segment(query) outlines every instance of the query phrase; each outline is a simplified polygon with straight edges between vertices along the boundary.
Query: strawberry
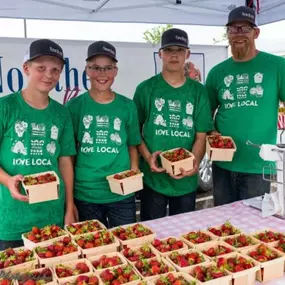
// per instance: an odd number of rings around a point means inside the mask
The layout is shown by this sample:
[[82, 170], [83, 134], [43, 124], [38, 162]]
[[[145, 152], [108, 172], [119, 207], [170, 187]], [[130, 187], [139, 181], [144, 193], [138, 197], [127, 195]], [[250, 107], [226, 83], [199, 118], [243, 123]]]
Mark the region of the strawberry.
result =
[[137, 171], [131, 170], [132, 171], [128, 171], [121, 174], [116, 174], [114, 175], [114, 179], [118, 179], [119, 180], [129, 177], [134, 176], [140, 173], [140, 172], [138, 169]]
[[207, 138], [209, 143], [211, 147], [215, 148], [219, 148], [230, 149], [234, 148], [234, 144], [232, 140], [228, 138], [225, 138], [219, 135], [216, 135], [212, 136], [208, 136]]
[[255, 238], [263, 242], [267, 243], [281, 240], [285, 238], [285, 236], [282, 234], [277, 232], [269, 231], [265, 231], [258, 234], [254, 235]]
[[202, 282], [220, 278], [226, 275], [226, 274], [225, 270], [214, 265], [210, 265], [209, 267], [200, 266], [196, 266], [193, 270], [193, 273], [191, 273], [192, 276]]
[[149, 229], [147, 228], [143, 225], [139, 223], [134, 225], [126, 227], [127, 228], [119, 227], [117, 228], [112, 231], [113, 234], [117, 237], [122, 240], [128, 240], [146, 236], [154, 233]]
[[218, 268], [224, 268], [232, 272], [239, 272], [253, 267], [254, 265], [251, 261], [241, 256], [236, 255], [236, 256], [225, 259], [226, 258], [221, 257], [217, 259], [217, 264]]
[[158, 259], [155, 258], [155, 259], [139, 261], [137, 261], [134, 265], [136, 268], [141, 274], [141, 275], [145, 277], [152, 276], [160, 274], [163, 274], [174, 270], [173, 268], [168, 266]]
[[170, 238], [162, 240], [155, 239], [152, 243], [152, 244], [158, 251], [162, 252], [162, 253], [171, 251], [176, 250], [183, 248], [183, 243], [182, 241], [175, 238]]
[[131, 266], [127, 265], [128, 266], [122, 266], [111, 270], [109, 269], [104, 270], [100, 275], [101, 278], [105, 284], [111, 284], [113, 285], [127, 283], [139, 279], [139, 277], [135, 272]]

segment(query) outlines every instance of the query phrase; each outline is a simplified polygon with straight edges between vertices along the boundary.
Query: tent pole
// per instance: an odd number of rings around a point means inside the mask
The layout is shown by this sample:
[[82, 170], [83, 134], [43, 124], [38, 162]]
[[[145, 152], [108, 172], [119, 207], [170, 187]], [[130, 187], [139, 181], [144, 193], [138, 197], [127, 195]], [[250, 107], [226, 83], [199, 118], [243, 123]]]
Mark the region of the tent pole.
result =
[[27, 23], [25, 18], [24, 21], [24, 38], [27, 38]]

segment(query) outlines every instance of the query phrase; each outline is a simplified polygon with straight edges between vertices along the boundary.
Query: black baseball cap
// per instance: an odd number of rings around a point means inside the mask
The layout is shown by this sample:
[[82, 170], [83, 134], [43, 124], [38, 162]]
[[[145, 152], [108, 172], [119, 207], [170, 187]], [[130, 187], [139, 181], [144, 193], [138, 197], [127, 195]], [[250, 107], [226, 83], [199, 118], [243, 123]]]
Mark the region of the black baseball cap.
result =
[[189, 42], [187, 33], [183, 30], [175, 28], [174, 28], [166, 30], [162, 35], [161, 40], [161, 45], [160, 49], [163, 49], [169, 46], [178, 46], [183, 47], [187, 49], [189, 49]]
[[48, 39], [39, 39], [41, 40], [36, 40], [31, 43], [28, 50], [25, 55], [24, 58], [24, 63], [30, 60], [32, 60], [38, 57], [46, 55], [47, 56], [52, 56], [56, 57], [65, 63], [65, 61], [63, 51], [61, 47], [56, 43]]
[[229, 14], [228, 18], [228, 22], [226, 25], [226, 26], [230, 25], [235, 22], [244, 22], [242, 21], [249, 22], [252, 26], [256, 26], [255, 20], [256, 22], [256, 16], [255, 12], [252, 8], [245, 6], [241, 6], [232, 10]]
[[116, 51], [115, 47], [111, 44], [107, 42], [103, 41], [99, 41], [92, 43], [88, 48], [86, 61], [90, 60], [93, 57], [99, 55], [107, 56], [111, 58], [113, 61], [118, 62], [118, 61], [116, 58]]

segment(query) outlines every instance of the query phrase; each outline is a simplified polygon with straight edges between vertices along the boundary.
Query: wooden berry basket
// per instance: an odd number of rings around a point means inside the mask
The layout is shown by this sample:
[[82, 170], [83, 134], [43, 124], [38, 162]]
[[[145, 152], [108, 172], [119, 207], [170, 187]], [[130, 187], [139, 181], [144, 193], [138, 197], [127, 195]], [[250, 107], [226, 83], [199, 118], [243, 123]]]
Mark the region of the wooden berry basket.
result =
[[233, 272], [226, 270], [228, 273], [232, 275], [233, 283], [235, 285], [254, 285], [256, 280], [256, 275], [257, 273], [260, 269], [260, 264], [256, 261], [250, 257], [242, 254], [238, 252], [233, 252], [228, 254], [217, 257], [213, 260], [217, 261], [220, 257], [225, 259], [237, 257], [243, 257], [246, 259], [251, 261], [254, 265], [254, 267], [238, 272]]
[[[205, 282], [197, 281], [197, 284], [202, 285], [232, 285], [232, 275], [227, 273], [229, 275], [223, 276], [223, 277], [211, 280]], [[208, 268], [206, 267], [209, 267], [213, 265], [217, 265], [213, 262], [207, 262], [209, 263], [205, 263], [201, 266]], [[189, 273], [191, 277], [193, 277], [193, 273], [195, 268], [196, 267], [201, 265], [196, 265], [191, 268], [188, 273]]]
[[[89, 221], [93, 221], [98, 222], [98, 223], [100, 227], [100, 229], [95, 229], [97, 230], [93, 229], [95, 230], [87, 233], [89, 234], [94, 233], [101, 230], [105, 230], [107, 229], [105, 225], [98, 220], [94, 220], [96, 219], [92, 220]], [[65, 230], [67, 234], [69, 234], [70, 237], [73, 238], [77, 236], [82, 235], [82, 234], [73, 235], [68, 229], [68, 226], [70, 225], [66, 225], [64, 226], [64, 230]], [[84, 222], [73, 223], [73, 225], [78, 225], [82, 224], [86, 222], [89, 222], [87, 221], [82, 221]], [[86, 234], [85, 232], [84, 234]]]
[[258, 243], [265, 243], [267, 245], [271, 246], [275, 245], [276, 241], [271, 242], [267, 243], [260, 240], [256, 237], [254, 236], [261, 233], [264, 233], [266, 231], [271, 231], [275, 233], [282, 234], [284, 235], [284, 240], [285, 238], [285, 234], [282, 232], [274, 230], [270, 228], [264, 228], [266, 229], [256, 231], [250, 234], [251, 237], [258, 241], [260, 242]]
[[[81, 253], [78, 245], [73, 241], [71, 241], [77, 248], [78, 250], [75, 252], [70, 253], [65, 255], [55, 257], [47, 258], [43, 258], [39, 257], [35, 248], [35, 254], [37, 257], [38, 258], [40, 267], [52, 267], [53, 265], [69, 261], [81, 259]], [[41, 245], [41, 247], [46, 247], [53, 244], [54, 243], [49, 241], [44, 244]]]
[[200, 251], [195, 249], [189, 249], [178, 253], [180, 254], [195, 253], [197, 253], [204, 258], [204, 261], [200, 263], [193, 265], [192, 265], [185, 267], [181, 267], [172, 261], [169, 257], [169, 255], [171, 254], [170, 252], [168, 256], [165, 257], [166, 259], [177, 271], [182, 272], [188, 272], [192, 269], [191, 268], [196, 266], [199, 265], [203, 266], [203, 265], [208, 263], [212, 260], [211, 259]]
[[[38, 259], [37, 255], [33, 252], [33, 255], [34, 259], [30, 261], [26, 262], [16, 265], [4, 268], [0, 270], [0, 274], [2, 272], [7, 273], [11, 272], [12, 273], [17, 273], [21, 272], [30, 271], [36, 269], [38, 265]], [[27, 250], [27, 248], [25, 247], [17, 247], [19, 248], [14, 248], [14, 251], [16, 252], [19, 250], [23, 250], [21, 249]], [[0, 252], [1, 253], [4, 251]], [[3, 277], [2, 275], [1, 278]]]
[[[224, 242], [227, 246], [231, 248], [235, 251], [240, 251], [238, 252], [245, 250], [261, 243], [261, 241], [257, 240], [257, 239], [250, 235], [247, 235], [243, 233], [241, 234], [234, 235], [230, 236], [222, 237], [219, 239]], [[244, 235], [251, 238], [252, 242], [252, 244], [248, 246], [237, 248], [239, 247], [235, 247], [226, 242], [227, 239], [231, 238], [235, 238], [241, 236], [239, 235]]]
[[175, 251], [176, 252], [182, 252], [188, 249], [188, 247], [186, 243], [180, 238], [174, 237], [175, 236], [171, 236], [166, 238], [160, 239], [161, 241], [165, 241], [169, 239], [170, 238], [174, 238], [174, 239], [182, 241], [183, 245], [184, 246], [180, 249], [175, 250], [166, 252], [161, 252], [151, 244], [153, 243], [151, 241], [150, 246], [152, 250], [152, 251], [156, 253], [156, 255], [163, 257], [164, 257], [168, 256], [171, 252]]
[[[78, 260], [73, 260], [57, 264], [53, 265], [52, 269], [54, 273], [54, 276], [56, 280], [58, 283], [67, 282], [69, 281], [70, 277], [76, 276], [76, 277], [80, 276], [85, 275], [88, 273], [92, 273], [93, 271], [93, 267], [90, 261], [86, 259], [76, 259]], [[60, 265], [71, 267], [75, 267], [77, 263], [81, 262], [79, 263], [85, 263], [88, 267], [89, 268], [89, 272], [76, 275], [75, 275], [68, 277], [60, 278], [56, 273], [56, 268], [59, 264]]]
[[[73, 284], [77, 279], [79, 277], [79, 275], [76, 275], [78, 276], [73, 276], [66, 278], [64, 279], [66, 280], [60, 280], [58, 281], [58, 285]], [[99, 282], [98, 285], [102, 285], [104, 284], [99, 276], [98, 276], [94, 273], [92, 272], [91, 272], [84, 274], [80, 275], [80, 276], [86, 276], [88, 277], [95, 276], [97, 277]]]
[[56, 181], [42, 184], [32, 185], [25, 185], [23, 180], [22, 182], [22, 186], [25, 190], [26, 194], [29, 198], [29, 202], [30, 204], [43, 202], [47, 201], [56, 200], [59, 198], [59, 187], [60, 181], [58, 176], [56, 172], [54, 171], [49, 171], [45, 172], [37, 173], [25, 176], [26, 177], [35, 177], [46, 174], [50, 173], [56, 177]]
[[[124, 225], [126, 226], [121, 226], [122, 228], [126, 228], [133, 225], [140, 224], [144, 226], [144, 227], [148, 229], [153, 233], [145, 236], [132, 239], [124, 240], [119, 239], [121, 238], [116, 237], [120, 243], [122, 248], [125, 246], [132, 247], [136, 246], [140, 246], [146, 243], [151, 242], [156, 238], [156, 235], [153, 230], [149, 227], [142, 223], [133, 223], [135, 224]], [[119, 227], [116, 227], [111, 229], [112, 232]]]
[[50, 244], [50, 243], [58, 241], [64, 238], [69, 236], [68, 233], [63, 230], [62, 231], [62, 235], [58, 237], [54, 238], [44, 241], [36, 243], [32, 241], [31, 241], [25, 237], [25, 234], [22, 234], [22, 239], [25, 247], [28, 249], [32, 250], [37, 247], [45, 246], [46, 244]]
[[[88, 259], [90, 262], [94, 272], [97, 274], [99, 274], [105, 270], [107, 269], [111, 269], [109, 270], [122, 266], [127, 265], [128, 263], [127, 259], [119, 252], [115, 251], [117, 252], [112, 252], [88, 257]], [[92, 265], [93, 261], [99, 260], [103, 255], [107, 257], [111, 257], [115, 256], [119, 257], [122, 263], [118, 265], [106, 268], [101, 269], [97, 269]]]
[[171, 263], [168, 262], [165, 258], [161, 257], [155, 257], [151, 259], [148, 259], [148, 262], [153, 259], [155, 259], [159, 261], [160, 262], [161, 262], [166, 265], [169, 266], [170, 271], [166, 273], [162, 274], [159, 274], [151, 276], [144, 277], [134, 265], [133, 266], [134, 270], [135, 270], [142, 280], [144, 280], [148, 282], [152, 280], [154, 278], [158, 276], [164, 276], [168, 274], [170, 272], [176, 272], [175, 268], [173, 267]]
[[[198, 281], [193, 277], [189, 274], [185, 272], [170, 272], [174, 275], [173, 276], [177, 278], [181, 276], [182, 277], [188, 282], [191, 284], [191, 282], [195, 281], [197, 285], [198, 285]], [[156, 285], [156, 283], [159, 279], [162, 276], [157, 276], [155, 277], [148, 282], [149, 285]]]
[[[199, 245], [204, 244], [204, 243], [195, 244], [186, 239], [185, 236], [190, 232], [186, 233], [185, 233], [180, 236], [181, 240], [187, 245], [191, 248], [195, 248]], [[198, 231], [207, 235], [212, 239], [210, 241], [206, 241], [205, 243], [209, 243], [207, 242], [218, 240], [218, 237], [213, 234], [210, 232], [206, 230], [193, 230], [193, 232], [198, 232]]]
[[189, 151], [185, 149], [184, 149], [190, 156], [190, 157], [179, 161], [173, 162], [170, 161], [163, 156], [165, 153], [173, 151], [178, 149], [180, 148], [173, 148], [175, 149], [168, 150], [161, 153], [160, 154], [160, 155], [162, 166], [166, 171], [166, 172], [174, 175], [178, 175], [181, 174], [180, 168], [183, 168], [185, 171], [189, 171], [193, 169], [194, 159], [195, 159], [194, 154], [193, 154]]
[[[257, 271], [257, 280], [260, 282], [266, 282], [274, 279], [283, 277], [284, 271], [285, 254], [264, 243], [260, 243], [265, 245], [270, 249], [274, 251], [279, 254], [278, 255], [279, 257], [273, 260], [265, 262], [261, 262], [255, 261], [256, 263], [260, 265], [260, 270]], [[249, 256], [249, 252], [253, 251], [254, 250], [259, 246], [257, 245], [254, 246], [245, 250], [241, 251], [241, 254], [248, 256]]]
[[222, 138], [229, 139], [233, 142], [234, 148], [229, 149], [219, 148], [215, 148], [210, 146], [209, 139], [211, 136], [207, 136], [206, 139], [206, 152], [208, 156], [208, 158], [212, 161], [232, 161], [235, 153], [237, 149], [235, 143], [231, 137], [227, 136], [222, 136]]
[[[44, 285], [57, 285], [57, 284], [54, 274], [53, 270], [50, 267], [49, 269], [51, 270], [52, 274], [52, 281], [47, 283], [44, 283]], [[22, 275], [26, 274], [30, 272], [31, 273], [36, 272], [40, 272], [44, 270], [46, 268], [39, 268], [41, 269], [37, 269], [24, 272], [21, 271], [19, 274], [20, 275], [19, 278]], [[15, 285], [19, 285], [19, 281], [17, 280], [15, 280], [14, 283]], [[36, 277], [35, 280], [38, 281], [38, 277]]]
[[[202, 252], [213, 247], [214, 248], [216, 249], [219, 245], [223, 246], [231, 250], [234, 252], [236, 251], [235, 248], [233, 248], [228, 244], [221, 240], [216, 240], [212, 241], [200, 244], [195, 247], [197, 251], [198, 250], [200, 251], [211, 260], [214, 260], [216, 257], [211, 257]], [[226, 253], [218, 256], [217, 257], [222, 257], [229, 253]]]
[[[107, 180], [108, 180], [111, 191], [112, 192], [124, 196], [138, 191], [143, 189], [143, 181], [142, 176], [143, 178], [143, 173], [139, 173], [135, 175], [121, 179], [116, 179], [115, 180], [114, 175], [107, 176]], [[129, 170], [121, 172], [116, 174], [123, 174], [128, 172], [131, 170]]]
[[[114, 235], [114, 242], [110, 244], [106, 245], [104, 245], [92, 248], [84, 249], [77, 245], [79, 248], [81, 252], [82, 257], [87, 259], [90, 257], [102, 254], [114, 252], [118, 251], [120, 244], [117, 238]], [[91, 234], [89, 233], [87, 233], [76, 237], [75, 239], [82, 237], [84, 238], [85, 237]]]
[[[154, 252], [153, 247], [151, 247], [150, 243], [145, 243], [145, 244], [137, 246], [131, 246], [130, 249], [135, 251], [141, 248], [142, 246], [147, 245], [150, 247], [151, 251], [155, 256], [153, 257], [147, 258], [143, 258], [146, 260], [148, 260], [155, 257], [160, 257], [160, 256], [157, 251], [155, 251]], [[131, 261], [126, 257], [123, 255], [123, 249], [121, 249], [120, 253], [121, 253], [124, 258], [125, 258], [128, 263], [132, 265], [133, 264], [137, 261]]]

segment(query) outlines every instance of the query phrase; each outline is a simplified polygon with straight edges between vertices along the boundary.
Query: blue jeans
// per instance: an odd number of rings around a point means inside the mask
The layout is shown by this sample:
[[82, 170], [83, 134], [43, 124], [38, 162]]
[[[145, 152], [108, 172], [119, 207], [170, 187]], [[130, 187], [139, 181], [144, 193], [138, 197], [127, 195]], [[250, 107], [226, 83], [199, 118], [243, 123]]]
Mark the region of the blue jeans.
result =
[[169, 205], [169, 216], [183, 213], [191, 211], [195, 211], [196, 191], [185, 195], [179, 196], [167, 196], [157, 192], [152, 189], [146, 185], [144, 185], [144, 189], [138, 193], [141, 201], [141, 209], [140, 213], [141, 221], [156, 219], [164, 217], [167, 215], [167, 205]]
[[20, 247], [24, 245], [22, 240], [18, 240], [10, 241], [0, 240], [0, 251], [2, 251], [8, 248], [15, 248]]
[[[270, 189], [270, 182], [263, 180], [263, 174], [256, 174], [236, 172], [231, 171], [221, 168], [214, 163], [212, 164], [213, 182], [213, 187], [214, 205], [217, 206], [230, 203], [237, 201], [251, 198], [264, 195], [265, 193], [269, 193]], [[269, 175], [266, 175], [266, 178], [269, 178]]]
[[79, 213], [79, 220], [82, 221], [96, 219], [103, 223], [107, 228], [110, 228], [118, 226], [137, 222], [136, 221], [136, 210], [135, 197], [133, 196], [117, 202], [102, 204], [91, 203], [84, 201], [82, 201], [75, 199], [75, 204]]

